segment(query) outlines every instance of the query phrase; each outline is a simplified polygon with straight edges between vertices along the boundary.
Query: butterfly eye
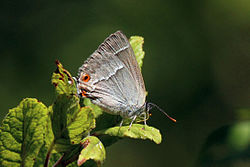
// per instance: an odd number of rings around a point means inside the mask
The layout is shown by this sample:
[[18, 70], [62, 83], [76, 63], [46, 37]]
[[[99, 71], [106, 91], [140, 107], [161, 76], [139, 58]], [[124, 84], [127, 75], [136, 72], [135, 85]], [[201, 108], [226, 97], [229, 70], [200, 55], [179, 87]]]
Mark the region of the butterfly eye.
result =
[[84, 74], [81, 78], [82, 81], [84, 82], [88, 82], [90, 80], [90, 76], [88, 74]]

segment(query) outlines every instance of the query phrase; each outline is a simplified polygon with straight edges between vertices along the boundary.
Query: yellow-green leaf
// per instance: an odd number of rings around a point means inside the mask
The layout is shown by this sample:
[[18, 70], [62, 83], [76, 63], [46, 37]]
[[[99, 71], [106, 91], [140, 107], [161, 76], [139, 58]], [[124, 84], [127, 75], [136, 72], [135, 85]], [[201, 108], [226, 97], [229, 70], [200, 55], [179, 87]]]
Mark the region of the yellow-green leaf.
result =
[[95, 126], [95, 122], [94, 115], [92, 111], [89, 107], [86, 107], [80, 108], [79, 102], [79, 98], [74, 95], [70, 96], [66, 95], [67, 94], [63, 94], [58, 96], [53, 106], [52, 124], [53, 132], [55, 136], [56, 140], [56, 144], [55, 148], [60, 152], [62, 151], [66, 151], [68, 147], [73, 144], [78, 144], [84, 136], [88, 135], [90, 132]]
[[144, 38], [139, 36], [131, 36], [129, 40], [130, 43], [132, 48], [133, 48], [134, 54], [135, 52], [136, 59], [138, 63], [140, 68], [141, 68], [143, 64], [143, 60], [145, 53], [143, 50], [143, 48]]
[[52, 75], [51, 83], [55, 86], [56, 93], [57, 95], [64, 94], [70, 95], [74, 94], [78, 94], [77, 93], [75, 82], [73, 79], [71, 75], [67, 70], [63, 68], [62, 64], [58, 61], [56, 61], [57, 68], [55, 72]]
[[86, 98], [84, 100], [84, 105], [90, 107], [92, 109], [96, 119], [98, 117], [102, 114], [103, 114], [103, 110], [98, 106], [92, 103], [91, 103], [90, 99]]
[[139, 124], [133, 124], [129, 130], [129, 126], [124, 126], [120, 127], [118, 126], [107, 129], [100, 131], [96, 132], [97, 135], [107, 135], [121, 137], [127, 137], [137, 139], [148, 139], [153, 140], [156, 144], [160, 144], [162, 139], [161, 135], [159, 130], [153, 127], [145, 125]]
[[5, 119], [4, 119], [0, 129], [0, 167], [15, 166], [42, 166], [45, 159], [49, 143], [53, 139], [48, 139], [51, 135], [51, 130], [48, 130], [49, 124], [48, 110], [46, 106], [40, 102], [35, 99], [31, 98], [27, 98], [21, 101], [21, 102], [16, 108], [10, 109], [8, 114]]
[[86, 162], [86, 161], [91, 159], [95, 161], [99, 167], [102, 163], [103, 163], [106, 157], [106, 152], [104, 147], [102, 143], [97, 137], [93, 136], [89, 136], [85, 138], [84, 138], [81, 143], [83, 147], [82, 151], [81, 152], [77, 161], [78, 166], [80, 166]]

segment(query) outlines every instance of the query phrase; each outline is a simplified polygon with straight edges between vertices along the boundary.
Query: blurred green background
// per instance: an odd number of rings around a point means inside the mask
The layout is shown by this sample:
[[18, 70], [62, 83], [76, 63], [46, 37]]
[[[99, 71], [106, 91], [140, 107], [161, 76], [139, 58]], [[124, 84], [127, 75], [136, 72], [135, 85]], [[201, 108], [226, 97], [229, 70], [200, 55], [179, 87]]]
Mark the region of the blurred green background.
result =
[[24, 1], [15, 0], [0, 2], [0, 76], [1, 80], [0, 85], [0, 112], [1, 121], [9, 109], [15, 107], [24, 97], [36, 97], [47, 105], [52, 103], [54, 96], [53, 88], [50, 82], [50, 78], [55, 68], [54, 62], [57, 58], [72, 75], [76, 75], [79, 68], [86, 59], [108, 35], [118, 30], [122, 30], [127, 36], [138, 35], [145, 37], [144, 49], [146, 53], [142, 70], [148, 94], [148, 100], [157, 104], [172, 116], [177, 119], [178, 123], [173, 123], [157, 110], [152, 110], [153, 115], [147, 123], [160, 129], [163, 136], [163, 141], [159, 146], [150, 141], [124, 139], [107, 148], [107, 158], [104, 167], [140, 167], [161, 166], [182, 167], [205, 166], [222, 166], [243, 167], [250, 166], [250, 134], [249, 130], [250, 100], [250, 0], [189, 0], [153, 0], [149, 1], [137, 0], [126, 1], [108, 0], [104, 1], [90, 0], [53, 0]]

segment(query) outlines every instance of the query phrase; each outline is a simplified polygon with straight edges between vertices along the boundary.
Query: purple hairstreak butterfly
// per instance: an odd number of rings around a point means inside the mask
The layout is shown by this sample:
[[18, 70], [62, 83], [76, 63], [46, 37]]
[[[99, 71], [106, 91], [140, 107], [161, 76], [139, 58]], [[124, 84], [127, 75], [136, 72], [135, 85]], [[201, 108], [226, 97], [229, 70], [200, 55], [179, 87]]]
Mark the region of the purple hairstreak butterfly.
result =
[[[137, 117], [143, 114], [146, 115], [152, 107], [156, 107], [168, 117], [175, 122], [177, 122], [155, 104], [146, 102], [146, 91], [143, 78], [133, 50], [126, 36], [121, 31], [117, 31], [104, 40], [104, 41], [98, 48], [84, 63], [79, 69], [77, 80], [77, 84], [78, 94], [82, 97], [90, 99], [92, 103], [97, 105], [102, 108], [108, 113], [115, 115], [119, 115], [123, 118], [127, 118], [131, 119], [130, 127]], [[144, 122], [146, 125], [146, 117], [144, 117]], [[120, 125], [122, 125], [122, 121]]]

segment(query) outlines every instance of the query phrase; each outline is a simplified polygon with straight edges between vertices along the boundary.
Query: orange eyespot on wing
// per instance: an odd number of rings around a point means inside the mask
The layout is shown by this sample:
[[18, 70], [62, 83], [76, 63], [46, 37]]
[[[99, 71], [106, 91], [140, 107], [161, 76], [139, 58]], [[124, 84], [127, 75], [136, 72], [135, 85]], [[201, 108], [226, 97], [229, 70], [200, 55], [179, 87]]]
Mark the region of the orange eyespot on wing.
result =
[[90, 76], [87, 74], [83, 74], [81, 77], [81, 81], [86, 82], [88, 82], [90, 80]]
[[87, 97], [87, 92], [83, 90], [81, 94], [83, 98], [84, 97]]

